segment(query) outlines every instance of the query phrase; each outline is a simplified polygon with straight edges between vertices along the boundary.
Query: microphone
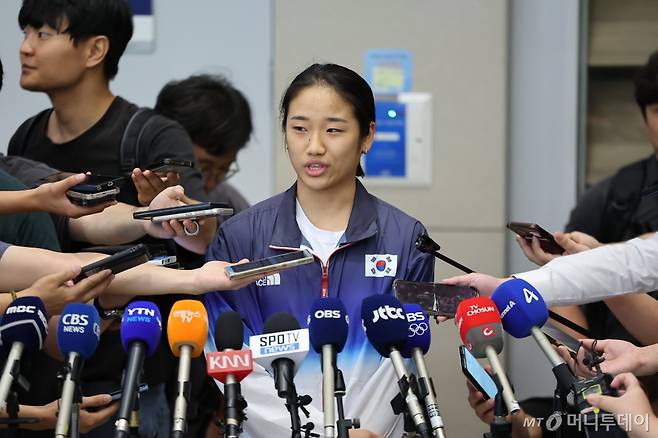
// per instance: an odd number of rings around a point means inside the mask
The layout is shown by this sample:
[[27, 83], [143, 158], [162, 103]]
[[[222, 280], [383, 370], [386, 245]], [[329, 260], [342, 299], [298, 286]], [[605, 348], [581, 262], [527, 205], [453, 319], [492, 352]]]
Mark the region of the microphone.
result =
[[487, 358], [499, 380], [502, 388], [502, 396], [508, 411], [513, 414], [518, 412], [520, 408], [504, 370], [498, 358], [497, 354], [501, 352], [503, 347], [503, 341], [500, 315], [494, 301], [487, 297], [480, 296], [463, 300], [458, 306], [455, 316], [455, 321], [459, 331], [461, 340], [476, 358]]
[[392, 364], [399, 379], [398, 383], [415, 426], [418, 432], [423, 438], [430, 437], [429, 428], [425, 420], [424, 414], [417, 397], [412, 390], [409, 390], [408, 382], [409, 374], [399, 350], [404, 346], [409, 328], [407, 319], [401, 304], [396, 298], [390, 295], [372, 295], [363, 300], [361, 310], [362, 323], [368, 339], [377, 352], [384, 357], [390, 357]]
[[115, 438], [120, 438], [128, 435], [130, 425], [129, 421], [136, 399], [136, 391], [140, 373], [145, 357], [150, 356], [155, 352], [160, 341], [162, 327], [160, 311], [154, 303], [147, 301], [136, 301], [129, 304], [126, 308], [122, 318], [120, 334], [123, 348], [128, 354], [128, 359], [124, 375], [122, 389], [123, 394], [117, 416]]
[[305, 414], [309, 415], [304, 406], [312, 401], [309, 396], [298, 396], [293, 380], [296, 373], [309, 350], [309, 329], [300, 329], [299, 323], [290, 313], [280, 312], [272, 315], [265, 321], [263, 335], [250, 336], [250, 346], [255, 361], [264, 368], [272, 371], [276, 390], [279, 397], [286, 400], [285, 405], [291, 416], [291, 426], [293, 438], [301, 437], [301, 430], [305, 428], [308, 433], [314, 426], [310, 422], [302, 427], [297, 408], [301, 407]]
[[[70, 303], [64, 309], [59, 320], [57, 332], [57, 343], [60, 351], [64, 357], [68, 357], [66, 368], [67, 372], [63, 385], [55, 431], [55, 437], [67, 438], [69, 431], [69, 425], [75, 431], [78, 427], [77, 420], [71, 421], [72, 412], [77, 416], [77, 408], [82, 399], [79, 387], [83, 364], [85, 360], [90, 358], [96, 350], [100, 339], [100, 318], [96, 309], [91, 305], [76, 303]], [[77, 405], [74, 413], [73, 403]], [[72, 437], [78, 435], [71, 432]]]
[[336, 436], [334, 402], [336, 379], [336, 354], [341, 352], [346, 342], [348, 334], [348, 318], [346, 310], [340, 299], [327, 297], [315, 300], [312, 305], [308, 319], [308, 327], [311, 345], [316, 352], [321, 354], [323, 378], [322, 389], [325, 437], [332, 438]]
[[29, 386], [20, 375], [20, 361], [23, 351], [34, 352], [41, 350], [47, 335], [48, 317], [43, 301], [37, 297], [19, 297], [11, 303], [0, 320], [0, 335], [3, 345], [11, 345], [7, 360], [0, 379], [0, 411], [7, 411], [6, 401], [14, 380], [23, 386]]
[[291, 314], [284, 312], [272, 314], [265, 322], [263, 334], [250, 337], [250, 348], [252, 352], [254, 361], [266, 369], [272, 370], [275, 382], [275, 386], [279, 397], [285, 398], [293, 385], [293, 378], [309, 351], [309, 329], [300, 329], [299, 323]]
[[240, 393], [240, 382], [253, 371], [253, 361], [250, 349], [242, 349], [244, 338], [244, 326], [239, 314], [233, 310], [220, 314], [215, 323], [215, 344], [217, 351], [206, 355], [208, 375], [224, 383], [224, 397], [225, 437], [230, 438], [237, 437], [240, 431], [240, 425], [244, 417], [243, 409], [247, 406]]
[[548, 318], [548, 309], [540, 293], [529, 283], [520, 279], [511, 279], [501, 284], [494, 292], [491, 297], [499, 309], [504, 329], [515, 338], [524, 338], [532, 335], [542, 351], [550, 361], [560, 390], [567, 394], [570, 390], [574, 382], [574, 377], [568, 366], [554, 349], [544, 334], [539, 328], [544, 325]]
[[418, 380], [420, 396], [424, 401], [428, 418], [433, 431], [437, 438], [445, 438], [444, 425], [436, 401], [436, 393], [433, 383], [426, 366], [424, 356], [429, 350], [431, 343], [431, 335], [429, 319], [419, 304], [403, 304], [403, 308], [408, 322], [408, 333], [406, 341], [400, 352], [404, 358], [413, 358], [418, 372]]
[[188, 400], [190, 395], [190, 376], [191, 358], [200, 356], [203, 352], [208, 332], [208, 322], [207, 311], [200, 301], [187, 299], [175, 302], [171, 309], [168, 320], [167, 327], [168, 340], [171, 350], [175, 357], [179, 357], [178, 382], [178, 392], [175, 400], [172, 433], [173, 438], [184, 437], [186, 430], [186, 417]]

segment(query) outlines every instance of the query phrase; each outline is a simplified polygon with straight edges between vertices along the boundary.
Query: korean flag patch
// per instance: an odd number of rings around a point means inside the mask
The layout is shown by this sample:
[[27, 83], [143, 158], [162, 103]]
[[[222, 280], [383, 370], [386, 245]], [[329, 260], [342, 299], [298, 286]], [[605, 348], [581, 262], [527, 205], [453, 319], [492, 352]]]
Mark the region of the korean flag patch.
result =
[[387, 277], [385, 276], [395, 277], [397, 272], [397, 255], [383, 254], [365, 254], [365, 276], [368, 277]]

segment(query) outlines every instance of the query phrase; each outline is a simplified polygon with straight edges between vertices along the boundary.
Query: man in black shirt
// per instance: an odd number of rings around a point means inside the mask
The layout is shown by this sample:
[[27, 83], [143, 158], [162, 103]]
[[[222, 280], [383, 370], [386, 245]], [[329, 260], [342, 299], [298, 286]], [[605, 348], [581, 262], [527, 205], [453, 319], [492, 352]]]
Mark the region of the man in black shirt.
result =
[[[147, 114], [131, 148], [124, 148], [127, 128], [139, 112], [137, 107], [110, 91], [109, 82], [117, 74], [119, 61], [133, 32], [131, 12], [125, 0], [24, 0], [17, 20], [25, 36], [20, 48], [21, 70], [20, 84], [24, 89], [46, 93], [53, 105], [22, 124], [11, 139], [8, 150], [9, 154], [27, 157], [63, 171], [115, 175], [130, 175], [140, 191], [131, 184], [124, 185], [118, 200], [132, 205], [147, 204], [166, 183], [150, 171], [140, 171], [165, 158], [194, 161], [191, 142], [185, 130], [176, 123], [156, 114]], [[175, 363], [168, 349], [160, 348], [160, 355], [156, 354], [151, 367], [146, 365], [146, 380], [154, 387], [155, 403], [148, 396], [140, 402], [145, 436], [168, 436], [170, 418], [162, 399], [162, 385], [153, 385], [164, 381], [171, 367], [162, 365]], [[85, 366], [86, 383], [105, 382], [88, 391], [111, 391], [119, 382], [125, 358], [118, 343], [118, 332], [105, 332], [96, 354]], [[186, 194], [195, 199], [204, 200], [201, 175], [193, 168], [180, 175]], [[94, 431], [94, 437], [111, 436], [112, 424]], [[53, 388], [42, 386], [40, 392], [52, 392]], [[114, 335], [114, 342], [109, 342], [108, 336]], [[167, 311], [161, 307], [165, 320]]]

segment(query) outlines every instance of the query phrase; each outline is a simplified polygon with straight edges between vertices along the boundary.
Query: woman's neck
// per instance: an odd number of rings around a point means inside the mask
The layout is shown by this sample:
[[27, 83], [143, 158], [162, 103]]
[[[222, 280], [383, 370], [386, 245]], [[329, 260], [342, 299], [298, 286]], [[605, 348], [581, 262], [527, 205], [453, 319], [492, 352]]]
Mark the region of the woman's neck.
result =
[[320, 229], [328, 231], [341, 231], [346, 229], [348, 224], [354, 202], [356, 190], [356, 181], [354, 180], [351, 185], [343, 187], [339, 190], [325, 191], [315, 191], [310, 189], [302, 184], [297, 184], [297, 198], [304, 211], [305, 215], [313, 225]]

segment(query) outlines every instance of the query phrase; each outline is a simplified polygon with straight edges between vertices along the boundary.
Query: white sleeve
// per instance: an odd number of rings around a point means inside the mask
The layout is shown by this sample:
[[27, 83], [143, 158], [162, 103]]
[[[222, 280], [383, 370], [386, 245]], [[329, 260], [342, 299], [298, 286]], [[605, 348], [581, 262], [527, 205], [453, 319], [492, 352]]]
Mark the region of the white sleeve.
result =
[[542, 295], [548, 306], [557, 306], [588, 303], [628, 293], [639, 292], [647, 292], [658, 290], [658, 233], [645, 240], [637, 238], [624, 243], [608, 245], [578, 254], [557, 258], [540, 269], [514, 275], [533, 285]]

